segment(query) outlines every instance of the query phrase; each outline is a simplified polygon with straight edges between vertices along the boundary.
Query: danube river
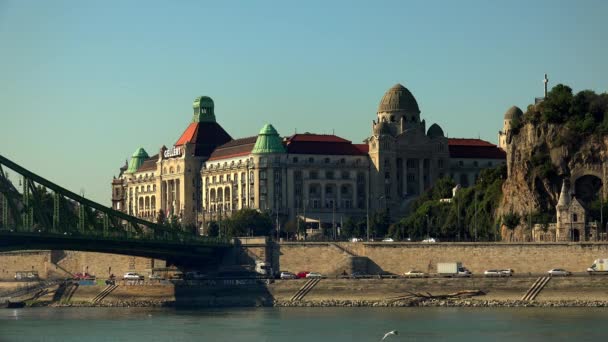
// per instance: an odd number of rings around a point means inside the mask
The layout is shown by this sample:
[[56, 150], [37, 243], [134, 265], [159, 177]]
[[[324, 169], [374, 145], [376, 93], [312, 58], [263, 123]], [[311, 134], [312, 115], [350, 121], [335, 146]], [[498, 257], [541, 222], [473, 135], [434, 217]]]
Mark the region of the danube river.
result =
[[563, 341], [605, 341], [608, 309], [582, 308], [339, 308], [271, 308], [190, 310], [135, 308], [32, 308], [28, 309], [0, 309], [0, 341], [127, 341], [131, 342], [178, 341], [379, 341], [386, 331], [397, 330], [400, 336], [389, 336], [386, 341]]

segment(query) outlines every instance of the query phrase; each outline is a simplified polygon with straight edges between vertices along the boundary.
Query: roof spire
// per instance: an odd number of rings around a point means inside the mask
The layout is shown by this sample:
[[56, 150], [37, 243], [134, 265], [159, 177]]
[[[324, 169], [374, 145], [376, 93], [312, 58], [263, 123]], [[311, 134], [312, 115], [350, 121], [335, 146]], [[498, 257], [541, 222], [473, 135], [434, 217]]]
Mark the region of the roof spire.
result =
[[193, 109], [194, 113], [192, 122], [216, 122], [214, 111], [214, 102], [210, 97], [206, 96], [199, 96], [194, 100], [193, 105]]

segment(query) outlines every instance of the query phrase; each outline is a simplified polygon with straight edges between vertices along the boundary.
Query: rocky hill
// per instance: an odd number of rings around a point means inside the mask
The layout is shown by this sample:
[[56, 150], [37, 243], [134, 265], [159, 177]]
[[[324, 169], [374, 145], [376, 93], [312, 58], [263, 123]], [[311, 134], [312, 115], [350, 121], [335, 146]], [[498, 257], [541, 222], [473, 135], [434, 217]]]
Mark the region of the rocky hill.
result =
[[[582, 91], [574, 96], [569, 86], [557, 85], [542, 102], [529, 106], [525, 114], [513, 118], [507, 136], [507, 178], [503, 185], [503, 197], [497, 212], [499, 217], [509, 213], [518, 214], [521, 218], [519, 226], [515, 230], [516, 240], [524, 240], [529, 233], [529, 224], [554, 222], [555, 209], [564, 179], [578, 199], [591, 210], [602, 188], [607, 182], [607, 172], [608, 138], [608, 94], [598, 95], [591, 91]], [[604, 200], [606, 197], [606, 187], [604, 187]]]

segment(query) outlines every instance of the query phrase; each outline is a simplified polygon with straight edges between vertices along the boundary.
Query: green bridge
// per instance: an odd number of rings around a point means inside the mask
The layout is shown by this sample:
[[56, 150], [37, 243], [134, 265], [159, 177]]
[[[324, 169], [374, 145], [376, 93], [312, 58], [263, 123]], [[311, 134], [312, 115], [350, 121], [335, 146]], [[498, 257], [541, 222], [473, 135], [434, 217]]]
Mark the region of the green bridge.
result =
[[[137, 218], [112, 209], [78, 195], [33, 173], [0, 155], [0, 251], [39, 249], [73, 250], [122, 254], [163, 259], [179, 265], [198, 265], [211, 262], [233, 245], [228, 240], [204, 237]], [[9, 174], [8, 169], [14, 173]]]

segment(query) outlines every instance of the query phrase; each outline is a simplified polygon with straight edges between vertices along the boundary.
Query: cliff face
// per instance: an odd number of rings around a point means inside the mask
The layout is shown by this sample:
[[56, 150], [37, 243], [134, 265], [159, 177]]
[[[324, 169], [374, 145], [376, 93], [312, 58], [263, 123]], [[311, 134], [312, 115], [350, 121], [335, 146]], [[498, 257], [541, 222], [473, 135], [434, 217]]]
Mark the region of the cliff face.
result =
[[[608, 139], [595, 134], [583, 134], [563, 125], [540, 123], [526, 123], [517, 130], [509, 132], [507, 139], [507, 178], [503, 185], [503, 197], [497, 213], [499, 217], [507, 213], [518, 213], [522, 218], [520, 225], [515, 231], [515, 240], [526, 240], [527, 231], [529, 226], [528, 219], [531, 213], [554, 213], [563, 180], [568, 181], [573, 191], [583, 196], [584, 184], [575, 189], [575, 185], [580, 178], [588, 175], [597, 177], [606, 185], [606, 170], [602, 161], [606, 159], [608, 151]], [[503, 226], [503, 238], [505, 230]]]

